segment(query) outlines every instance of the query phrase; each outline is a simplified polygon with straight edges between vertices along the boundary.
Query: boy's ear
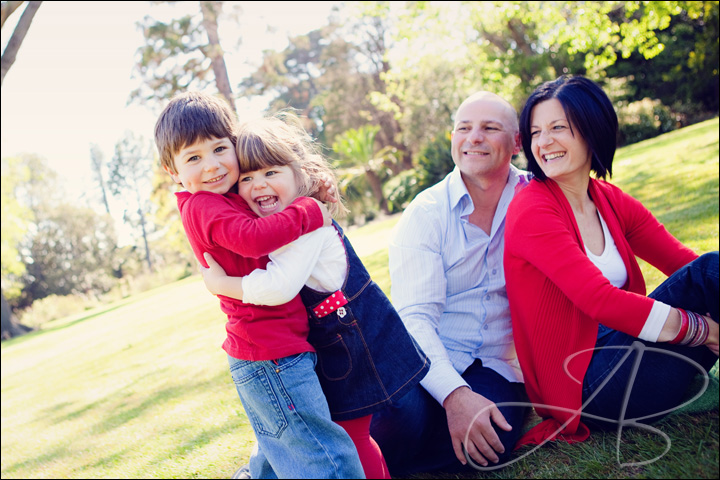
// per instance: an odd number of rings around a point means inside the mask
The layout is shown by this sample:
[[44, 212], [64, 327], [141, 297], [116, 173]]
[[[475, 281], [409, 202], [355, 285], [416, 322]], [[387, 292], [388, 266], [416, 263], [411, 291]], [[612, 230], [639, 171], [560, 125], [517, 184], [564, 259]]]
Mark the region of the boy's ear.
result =
[[171, 170], [168, 166], [164, 165], [162, 165], [162, 167], [171, 177], [175, 183], [180, 184], [182, 183], [179, 179], [178, 175]]

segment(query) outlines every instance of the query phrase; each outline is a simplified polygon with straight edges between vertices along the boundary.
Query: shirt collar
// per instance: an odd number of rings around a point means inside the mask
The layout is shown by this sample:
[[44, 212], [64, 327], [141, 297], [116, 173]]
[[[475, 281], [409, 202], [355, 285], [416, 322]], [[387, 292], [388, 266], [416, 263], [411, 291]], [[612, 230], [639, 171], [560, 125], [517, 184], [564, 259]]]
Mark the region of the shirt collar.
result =
[[[448, 183], [450, 206], [451, 209], [460, 208], [462, 209], [461, 215], [468, 215], [472, 213], [473, 207], [472, 200], [465, 184], [462, 179], [461, 174], [457, 165], [449, 175], [449, 185]], [[517, 168], [511, 164], [505, 189], [502, 196], [504, 197], [507, 190], [514, 190], [520, 181], [525, 185], [528, 181], [528, 173]]]

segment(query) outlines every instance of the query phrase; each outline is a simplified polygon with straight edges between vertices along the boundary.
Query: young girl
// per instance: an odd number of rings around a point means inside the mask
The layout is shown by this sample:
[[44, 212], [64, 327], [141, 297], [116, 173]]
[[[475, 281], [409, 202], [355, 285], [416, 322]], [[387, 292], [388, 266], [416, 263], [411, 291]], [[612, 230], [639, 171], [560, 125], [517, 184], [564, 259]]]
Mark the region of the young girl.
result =
[[[340, 227], [336, 223], [301, 237], [271, 254], [266, 270], [259, 269], [244, 277], [229, 277], [209, 255], [205, 256], [210, 268], [203, 271], [206, 286], [213, 293], [240, 299], [245, 303], [272, 305], [286, 303], [299, 292], [308, 311], [310, 326], [309, 342], [316, 349], [318, 361], [316, 371], [329, 405], [332, 418], [346, 430], [355, 443], [367, 478], [390, 478], [381, 451], [369, 434], [370, 421], [373, 413], [405, 394], [423, 378], [429, 368], [429, 361], [406, 330], [400, 318], [383, 292], [372, 280]], [[264, 217], [281, 211], [299, 196], [314, 196], [323, 178], [335, 176], [328, 163], [313, 147], [312, 141], [301, 127], [275, 117], [244, 125], [238, 133], [237, 152], [240, 168], [239, 193], [259, 216]], [[335, 215], [344, 213], [344, 206], [339, 201], [328, 208]]]

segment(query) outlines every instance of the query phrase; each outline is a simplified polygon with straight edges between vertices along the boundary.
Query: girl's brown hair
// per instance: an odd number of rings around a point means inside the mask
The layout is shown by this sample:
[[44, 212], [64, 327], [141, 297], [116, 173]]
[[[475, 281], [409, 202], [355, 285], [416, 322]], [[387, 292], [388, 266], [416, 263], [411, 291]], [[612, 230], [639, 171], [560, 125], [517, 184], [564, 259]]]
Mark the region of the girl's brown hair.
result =
[[[320, 146], [316, 144], [300, 123], [300, 119], [291, 112], [284, 111], [272, 116], [245, 123], [240, 126], [237, 135], [236, 151], [241, 174], [274, 166], [289, 166], [293, 171], [299, 187], [299, 196], [317, 197], [321, 186], [326, 179], [330, 180], [339, 196], [338, 182], [334, 170], [319, 150]], [[333, 217], [346, 214], [347, 210], [339, 197], [337, 203], [330, 202], [327, 207]]]

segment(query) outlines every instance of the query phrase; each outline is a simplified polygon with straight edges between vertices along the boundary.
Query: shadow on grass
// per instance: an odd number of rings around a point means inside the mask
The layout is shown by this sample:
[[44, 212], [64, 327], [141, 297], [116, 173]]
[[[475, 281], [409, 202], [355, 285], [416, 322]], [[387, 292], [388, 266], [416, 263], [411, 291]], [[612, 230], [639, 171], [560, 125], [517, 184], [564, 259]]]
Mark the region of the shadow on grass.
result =
[[3, 466], [2, 473], [2, 478], [8, 478], [6, 477], [17, 471], [41, 471], [42, 465], [49, 464], [62, 460], [62, 459], [74, 456], [74, 452], [67, 446], [58, 446], [48, 451], [41, 454], [36, 457], [30, 458], [21, 462], [16, 463], [7, 467]]

